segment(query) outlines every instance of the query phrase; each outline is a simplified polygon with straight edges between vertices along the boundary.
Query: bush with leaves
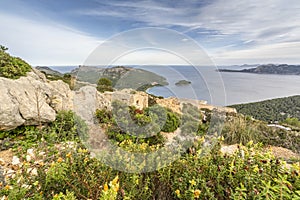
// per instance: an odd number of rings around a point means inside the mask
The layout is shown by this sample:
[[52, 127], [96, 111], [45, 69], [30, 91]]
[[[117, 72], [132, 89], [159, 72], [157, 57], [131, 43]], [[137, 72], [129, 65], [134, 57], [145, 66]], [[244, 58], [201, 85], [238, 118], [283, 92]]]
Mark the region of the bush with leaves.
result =
[[112, 123], [112, 112], [106, 109], [97, 109], [95, 113], [95, 117], [97, 118], [99, 123]]
[[4, 48], [6, 47], [0, 45], [0, 77], [3, 77], [13, 79], [17, 79], [21, 77], [21, 76], [25, 76], [27, 72], [31, 71], [31, 66], [20, 58], [11, 56], [6, 52], [7, 48]]
[[[300, 198], [300, 170], [298, 162], [288, 168], [284, 162], [275, 158], [270, 152], [263, 152], [260, 146], [249, 143], [245, 146], [239, 146], [238, 150], [232, 155], [222, 154], [220, 150], [220, 145], [216, 145], [209, 154], [202, 155], [202, 149], [198, 148], [195, 154], [184, 154], [175, 162], [156, 171], [136, 174], [117, 171], [91, 156], [90, 152], [79, 143], [73, 142], [61, 142], [49, 147], [46, 141], [42, 141], [33, 149], [28, 149], [27, 153], [21, 154], [19, 163], [14, 163], [15, 172], [6, 181], [1, 190], [0, 194], [10, 199], [118, 199], [277, 199], [295, 199]], [[143, 152], [150, 146], [144, 145], [137, 145], [127, 140], [121, 144], [126, 151]], [[111, 155], [118, 159], [117, 152]]]
[[102, 93], [106, 91], [113, 91], [112, 82], [110, 79], [106, 78], [100, 78], [98, 81], [97, 86], [97, 90]]
[[281, 123], [285, 124], [295, 127], [300, 128], [300, 120], [297, 118], [288, 118]]
[[[161, 144], [165, 141], [163, 137], [160, 133], [160, 130], [165, 120], [160, 114], [166, 110], [158, 105], [143, 110], [139, 110], [132, 106], [128, 106], [124, 103], [120, 101], [113, 101], [112, 103], [113, 111], [108, 111], [107, 109], [97, 110], [95, 115], [101, 125], [106, 127], [106, 133], [110, 139], [118, 143], [119, 143], [125, 140], [131, 140], [138, 143], [147, 143], [151, 145]], [[140, 137], [144, 135], [146, 137]]]
[[257, 146], [250, 143], [246, 147], [241, 146], [233, 155], [225, 155], [220, 152], [217, 147], [212, 153], [205, 156], [201, 156], [201, 149], [197, 151], [197, 155], [193, 156], [187, 155], [176, 161], [169, 167], [159, 170], [161, 176], [163, 180], [170, 184], [169, 190], [174, 194], [168, 199], [278, 199], [295, 199], [300, 198], [300, 185], [299, 168], [298, 164], [293, 165], [289, 170], [285, 163], [277, 159], [268, 152], [263, 154], [258, 144]]
[[167, 118], [165, 123], [162, 129], [163, 132], [174, 132], [180, 125], [180, 119], [179, 115], [171, 111], [168, 111], [167, 114]]

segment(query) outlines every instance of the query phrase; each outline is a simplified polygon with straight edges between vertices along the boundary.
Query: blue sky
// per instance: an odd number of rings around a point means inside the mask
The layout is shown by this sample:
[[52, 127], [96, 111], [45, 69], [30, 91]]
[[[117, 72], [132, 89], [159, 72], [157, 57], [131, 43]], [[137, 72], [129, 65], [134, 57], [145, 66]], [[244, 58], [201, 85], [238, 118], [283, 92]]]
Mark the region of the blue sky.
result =
[[[174, 30], [197, 42], [209, 56], [214, 63], [221, 65], [252, 63], [281, 63], [300, 64], [300, 0], [202, 0], [141, 0], [137, 1], [115, 0], [0, 0], [0, 43], [8, 47], [11, 54], [19, 56], [23, 58], [33, 65], [76, 65], [83, 64], [92, 51], [108, 39], [117, 34], [137, 28], [154, 27]], [[153, 60], [158, 64], [182, 64], [172, 56], [151, 51], [143, 51], [123, 59], [124, 64], [152, 64]], [[172, 41], [166, 34], [160, 36], [160, 40], [168, 42], [176, 48], [178, 42]], [[138, 43], [142, 37], [137, 37], [137, 40], [130, 40]], [[185, 45], [184, 50], [189, 52], [189, 47]], [[196, 53], [190, 56], [198, 57]]]

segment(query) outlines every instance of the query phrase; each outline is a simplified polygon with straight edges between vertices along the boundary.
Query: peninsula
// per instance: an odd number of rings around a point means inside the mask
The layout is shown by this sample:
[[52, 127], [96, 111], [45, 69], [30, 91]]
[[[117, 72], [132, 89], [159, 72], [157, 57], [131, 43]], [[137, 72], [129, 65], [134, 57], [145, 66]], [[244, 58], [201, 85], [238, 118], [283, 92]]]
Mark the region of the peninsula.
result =
[[260, 65], [254, 68], [238, 70], [224, 69], [220, 69], [217, 71], [222, 72], [235, 72], [246, 73], [265, 74], [271, 74], [290, 75], [300, 75], [300, 65], [295, 65], [281, 64], [275, 65], [277, 64], [266, 64], [264, 65]]

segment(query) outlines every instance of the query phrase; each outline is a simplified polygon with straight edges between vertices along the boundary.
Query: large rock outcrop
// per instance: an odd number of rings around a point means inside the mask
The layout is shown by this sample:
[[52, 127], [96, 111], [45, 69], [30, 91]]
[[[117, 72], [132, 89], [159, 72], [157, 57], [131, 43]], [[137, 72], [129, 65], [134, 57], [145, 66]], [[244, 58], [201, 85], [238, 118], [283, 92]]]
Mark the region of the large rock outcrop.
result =
[[34, 68], [33, 71], [28, 73], [26, 77], [22, 77], [16, 80], [0, 77], [0, 130], [10, 130], [22, 125], [36, 125], [49, 122], [54, 121], [58, 110], [72, 110], [88, 123], [92, 123], [96, 109], [111, 109], [111, 102], [114, 100], [119, 100], [130, 105], [134, 105], [141, 109], [148, 106], [148, 95], [143, 92], [138, 92], [126, 89], [120, 91], [100, 93], [97, 91], [95, 86], [88, 86], [82, 87], [77, 91], [72, 91], [67, 84], [60, 80], [56, 81], [51, 81], [47, 80], [44, 74]]
[[[148, 107], [148, 96], [145, 92], [140, 92], [130, 89], [119, 90], [112, 92], [99, 93], [93, 85], [81, 87], [78, 91], [72, 91], [67, 84], [60, 80], [56, 81], [51, 81], [47, 80], [44, 74], [34, 68], [32, 72], [28, 72], [26, 77], [22, 77], [16, 80], [0, 77], [0, 130], [6, 130], [13, 129], [22, 125], [36, 125], [49, 122], [54, 121], [58, 110], [72, 110], [89, 124], [93, 124], [95, 109], [111, 109], [111, 102], [115, 100], [119, 100], [127, 104], [135, 107], [141, 109]], [[161, 99], [157, 99], [157, 103], [179, 113], [183, 103], [191, 103], [201, 108], [214, 109], [215, 107], [207, 104], [203, 101], [183, 99], [177, 99], [179, 98], [174, 98]], [[227, 112], [236, 112], [235, 109], [229, 108], [223, 108]]]
[[56, 111], [64, 109], [65, 111], [73, 108], [72, 99], [73, 93], [67, 84], [61, 81], [48, 81], [42, 73], [37, 70], [33, 69], [33, 71], [28, 73], [26, 77], [22, 77], [16, 80], [0, 77], [0, 130], [7, 130], [15, 128], [21, 125], [35, 125], [46, 122], [55, 121]]
[[75, 92], [73, 99], [74, 105], [74, 109], [75, 113], [83, 119], [89, 124], [93, 124], [94, 118], [94, 114], [97, 109], [105, 109], [112, 110], [112, 102], [116, 100], [120, 101], [128, 105], [134, 106], [139, 109], [144, 109], [142, 108], [148, 107], [148, 94], [139, 91], [135, 91], [131, 89], [127, 89], [119, 90], [113, 92], [109, 92], [99, 93], [95, 87], [91, 86], [83, 86], [79, 90]]

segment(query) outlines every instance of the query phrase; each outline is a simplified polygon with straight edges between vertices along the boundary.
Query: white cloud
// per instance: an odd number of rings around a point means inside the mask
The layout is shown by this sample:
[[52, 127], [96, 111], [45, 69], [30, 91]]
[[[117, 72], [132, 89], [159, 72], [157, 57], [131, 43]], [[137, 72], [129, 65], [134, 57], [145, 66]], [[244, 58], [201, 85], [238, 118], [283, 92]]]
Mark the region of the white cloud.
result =
[[84, 65], [97, 65], [95, 64], [107, 65], [114, 61], [120, 65], [125, 64], [129, 65], [142, 64], [180, 64], [184, 65], [188, 63], [191, 63], [195, 65], [212, 65], [212, 63], [206, 52], [199, 46], [197, 42], [192, 39], [187, 37], [180, 33], [173, 30], [160, 28], [143, 28], [139, 29], [136, 29], [124, 32], [113, 37], [99, 45], [90, 55]]
[[277, 0], [267, 0], [263, 1], [259, 0], [246, 0], [242, 1], [238, 0], [229, 0], [227, 1], [219, 0], [214, 3], [202, 8], [198, 17], [201, 21], [203, 26], [208, 29], [217, 30], [224, 34], [231, 35], [239, 34], [242, 40], [253, 40], [260, 44], [262, 43], [267, 44], [271, 42], [283, 42], [299, 40], [300, 42], [300, 8], [298, 0], [289, 0], [285, 1]]
[[[65, 11], [74, 14], [86, 15], [108, 19], [113, 17], [134, 22], [142, 22], [149, 26], [167, 27], [178, 26], [186, 30], [182, 32], [188, 34], [193, 32], [193, 38], [198, 39], [199, 43], [207, 47], [210, 54], [218, 63], [235, 64], [251, 62], [288, 62], [299, 63], [300, 21], [300, 8], [298, 0], [262, 0], [215, 0], [204, 6], [197, 5], [198, 1], [185, 0], [178, 2], [168, 2], [145, 0], [137, 2], [107, 1], [100, 1], [99, 8], [88, 9], [84, 8], [73, 12]], [[34, 20], [27, 20], [17, 16], [0, 13], [0, 22], [1, 26], [0, 37], [2, 43], [10, 48], [10, 52], [23, 58], [34, 65], [61, 65], [82, 64], [89, 55], [100, 43], [99, 39], [61, 25], [52, 23], [46, 20], [42, 23]], [[156, 62], [166, 63], [168, 59], [171, 64], [176, 60], [167, 55], [151, 53], [147, 56], [145, 52], [126, 55], [128, 64], [134, 61], [148, 63], [155, 58]], [[154, 38], [159, 37], [171, 43], [171, 38], [145, 34], [141, 40], [138, 35], [132, 38], [124, 38], [128, 43], [122, 43], [118, 45], [131, 45], [144, 40], [153, 45], [161, 42]], [[178, 46], [188, 53], [189, 49], [180, 45], [187, 43], [187, 39], [183, 38], [179, 40]], [[194, 52], [189, 55], [196, 58], [200, 56]], [[170, 44], [173, 49], [177, 44]], [[136, 55], [135, 60], [132, 55]]]
[[[171, 7], [158, 1], [148, 1], [132, 2], [134, 3], [110, 1], [105, 3], [114, 12], [94, 9], [83, 11], [81, 14], [116, 17], [145, 23], [150, 26], [161, 26], [165, 27], [180, 26], [187, 29], [182, 33], [198, 32], [199, 36], [203, 35], [209, 35], [209, 37], [203, 38], [199, 37], [199, 42], [209, 47], [209, 52], [220, 60], [227, 63], [240, 61], [241, 63], [248, 62], [264, 61], [269, 62], [275, 61], [290, 62], [300, 62], [296, 55], [299, 54], [300, 30], [300, 5], [298, 0], [267, 0], [263, 1], [259, 0], [219, 0], [213, 1], [201, 7], [195, 5], [194, 1], [186, 1], [178, 6]], [[123, 12], [116, 12], [119, 8]], [[194, 34], [193, 38], [197, 38], [198, 36]]]
[[199, 12], [199, 8], [192, 7], [191, 2], [187, 1], [187, 7], [183, 6], [179, 8], [172, 7], [163, 5], [164, 4], [160, 2], [150, 1], [128, 2], [130, 1], [123, 2], [117, 1], [106, 1], [108, 2], [98, 1], [107, 6], [103, 8], [83, 9], [77, 10], [73, 12], [76, 14], [94, 16], [108, 16], [123, 19], [137, 21], [146, 23], [149, 26], [167, 26], [177, 25], [187, 27], [193, 27], [200, 24], [192, 20], [191, 13]]
[[279, 63], [300, 64], [299, 52], [300, 54], [300, 42], [296, 42], [292, 43], [290, 42], [285, 43], [265, 45], [244, 50], [225, 51], [225, 50], [217, 53], [211, 54], [211, 56], [217, 64], [221, 65], [226, 64], [234, 64], [249, 63], [249, 64], [253, 63], [257, 64], [258, 63]]
[[169, 6], [165, 5], [161, 2], [154, 1], [122, 2], [112, 0], [104, 3], [108, 9], [97, 8], [77, 11], [78, 14], [98, 16], [108, 16], [143, 22], [150, 26], [159, 26], [170, 27], [174, 25], [188, 28], [184, 33], [200, 29], [197, 33], [204, 34], [233, 35], [239, 35], [244, 40], [254, 40], [260, 43], [288, 41], [300, 40], [300, 8], [298, 0], [267, 0], [263, 1], [259, 0], [219, 0], [213, 1], [203, 6], [196, 5], [198, 1], [184, 1], [178, 6]]
[[117, 60], [115, 61], [114, 65], [171, 65], [169, 64], [176, 65], [188, 65], [188, 63], [184, 60], [178, 56], [169, 52], [159, 51], [140, 50], [140, 51], [131, 52], [131, 53], [124, 55]]
[[10, 52], [14, 55], [21, 57], [33, 65], [75, 65], [82, 64], [91, 51], [99, 45], [100, 41], [96, 38], [90, 37], [85, 34], [67, 27], [64, 27], [58, 24], [52, 24], [48, 21], [43, 23], [31, 20], [23, 19], [19, 17], [0, 13], [0, 21], [1, 27], [0, 36], [2, 44], [8, 47]]

